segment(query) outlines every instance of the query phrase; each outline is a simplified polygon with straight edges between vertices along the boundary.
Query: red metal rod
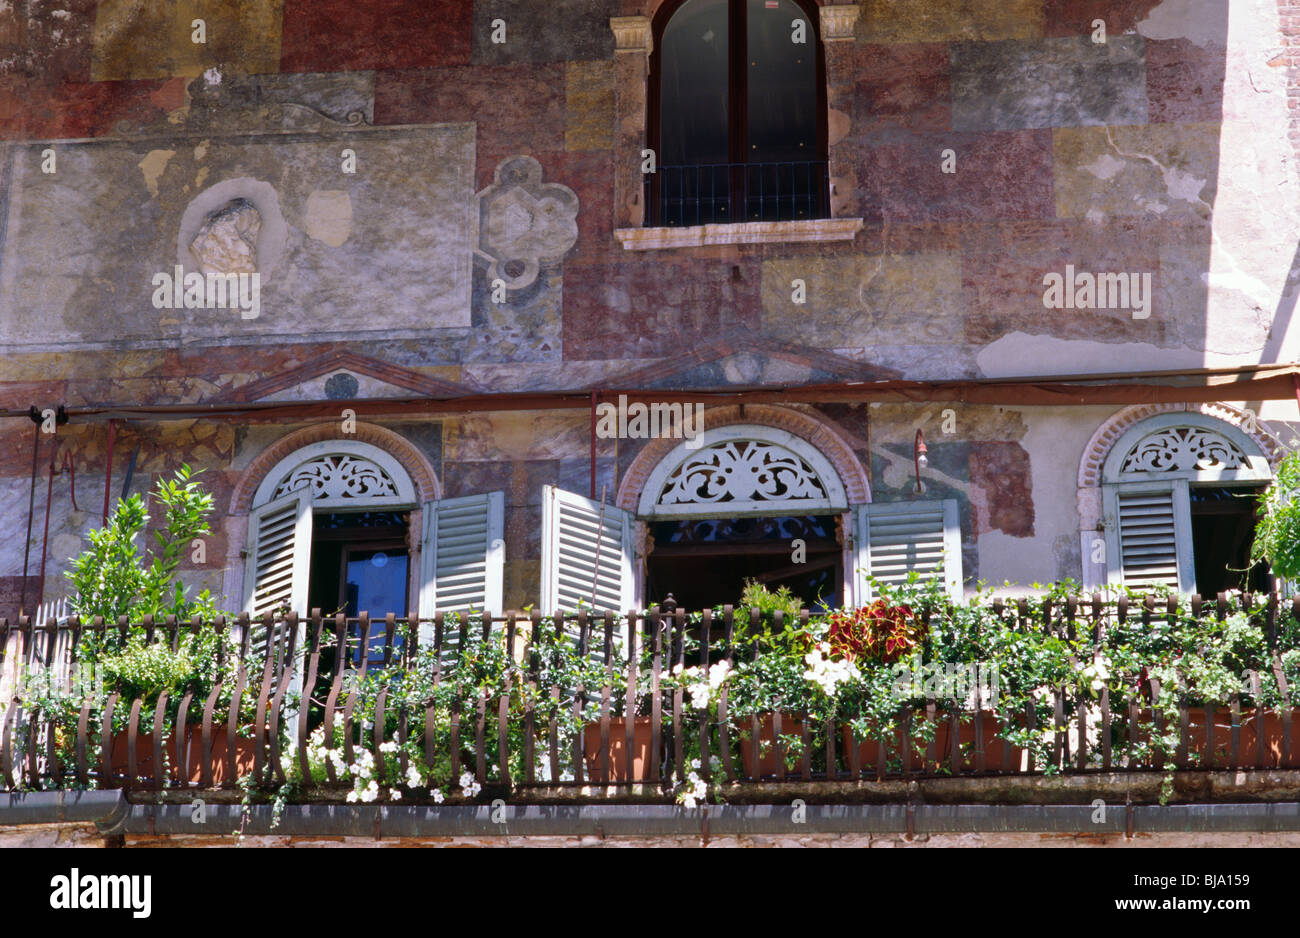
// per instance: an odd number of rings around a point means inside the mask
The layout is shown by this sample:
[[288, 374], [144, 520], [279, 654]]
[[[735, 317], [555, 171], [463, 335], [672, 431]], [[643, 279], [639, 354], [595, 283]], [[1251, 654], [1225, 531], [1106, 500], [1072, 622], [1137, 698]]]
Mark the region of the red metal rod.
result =
[[109, 424], [106, 469], [106, 476], [102, 515], [102, 527], [107, 527], [110, 493], [112, 478], [112, 466], [116, 428], [116, 420], [110, 420]]
[[48, 474], [47, 497], [44, 524], [42, 552], [40, 567], [41, 596], [38, 596], [38, 604], [44, 593], [46, 565], [48, 550], [48, 533], [52, 504], [53, 483], [55, 474], [55, 463], [52, 456], [49, 466]]
[[594, 499], [596, 495], [596, 436], [597, 414], [597, 392], [591, 392], [590, 415], [590, 498]]
[[29, 494], [29, 512], [26, 536], [24, 544], [24, 564], [19, 609], [20, 616], [26, 613], [27, 581], [29, 566], [31, 537], [34, 514], [34, 502], [41, 428], [40, 411], [33, 405], [30, 415], [35, 424], [32, 457], [32, 464]]

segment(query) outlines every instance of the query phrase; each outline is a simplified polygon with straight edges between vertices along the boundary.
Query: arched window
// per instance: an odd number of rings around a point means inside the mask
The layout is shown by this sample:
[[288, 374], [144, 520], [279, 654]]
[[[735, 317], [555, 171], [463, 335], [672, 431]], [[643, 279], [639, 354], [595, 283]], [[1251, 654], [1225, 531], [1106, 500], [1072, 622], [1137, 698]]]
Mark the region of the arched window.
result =
[[680, 605], [694, 609], [736, 602], [747, 579], [789, 588], [812, 607], [870, 600], [870, 578], [894, 584], [906, 580], [911, 571], [930, 576], [942, 565], [945, 584], [955, 599], [962, 595], [961, 536], [955, 500], [921, 499], [873, 505], [865, 472], [852, 450], [825, 425], [801, 413], [758, 405], [750, 416], [767, 422], [730, 422], [725, 407], [695, 441], [654, 440], [640, 451], [625, 475], [615, 505], [597, 501], [547, 485], [543, 516], [543, 608], [577, 608], [580, 601], [602, 608], [622, 609], [663, 600], [671, 592]]
[[1254, 440], [1235, 426], [1203, 414], [1182, 412], [1157, 415], [1130, 427], [1111, 447], [1101, 471], [1108, 581], [1139, 589], [1162, 585], [1211, 597], [1226, 589], [1267, 587], [1265, 569], [1247, 570], [1254, 529], [1256, 497], [1273, 478], [1269, 461]]
[[656, 172], [647, 175], [647, 226], [670, 226], [828, 218], [824, 77], [817, 8], [810, 0], [679, 0], [663, 4], [655, 17], [649, 93], [649, 143], [657, 158]]
[[[243, 592], [243, 608], [255, 618], [290, 610], [305, 616], [314, 607], [328, 615], [343, 611], [350, 620], [365, 611], [380, 622], [390, 612], [403, 619], [412, 610], [424, 621], [441, 612], [473, 610], [500, 612], [502, 603], [504, 493], [496, 492], [440, 499], [436, 482], [419, 489], [408, 470], [417, 458], [414, 448], [395, 435], [367, 428], [373, 438], [390, 440], [394, 452], [358, 439], [325, 439], [295, 448], [262, 472], [250, 504]], [[405, 463], [393, 454], [405, 452]]]

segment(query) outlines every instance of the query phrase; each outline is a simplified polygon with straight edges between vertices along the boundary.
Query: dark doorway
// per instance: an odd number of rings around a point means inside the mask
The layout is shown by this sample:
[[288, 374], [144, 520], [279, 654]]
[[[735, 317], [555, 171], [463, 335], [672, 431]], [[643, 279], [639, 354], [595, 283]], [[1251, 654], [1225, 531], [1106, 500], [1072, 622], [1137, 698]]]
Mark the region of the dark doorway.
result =
[[[659, 603], [671, 592], [679, 607], [693, 611], [739, 601], [746, 580], [754, 579], [773, 589], [787, 585], [810, 609], [839, 607], [843, 591], [842, 550], [836, 538], [836, 516], [750, 517], [727, 519], [696, 519], [653, 523], [654, 548], [647, 560], [646, 596]], [[794, 540], [804, 541], [803, 562], [796, 562]]]
[[1261, 486], [1227, 487], [1194, 485], [1190, 489], [1192, 536], [1197, 592], [1204, 597], [1213, 597], [1223, 590], [1246, 589], [1256, 591], [1269, 589], [1272, 579], [1267, 566], [1263, 561], [1251, 568], [1249, 560], [1254, 533], [1258, 493], [1265, 489]]
[[352, 512], [348, 513], [317, 513], [313, 519], [313, 540], [309, 571], [308, 608], [320, 608], [327, 617], [343, 612], [350, 621], [350, 666], [360, 665], [361, 644], [354, 620], [362, 610], [369, 613], [373, 619], [368, 643], [371, 649], [368, 658], [372, 663], [383, 660], [384, 617], [389, 611], [404, 619], [407, 610], [410, 575], [410, 559], [407, 544], [408, 514], [399, 512]]

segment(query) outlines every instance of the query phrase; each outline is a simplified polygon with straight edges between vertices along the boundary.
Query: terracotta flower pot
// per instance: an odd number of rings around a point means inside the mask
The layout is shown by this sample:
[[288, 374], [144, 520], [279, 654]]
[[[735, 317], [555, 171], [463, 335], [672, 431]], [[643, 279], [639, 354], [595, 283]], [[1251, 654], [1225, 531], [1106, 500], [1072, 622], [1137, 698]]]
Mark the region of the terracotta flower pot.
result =
[[[759, 718], [759, 755], [756, 761], [754, 754], [752, 720], [738, 720], [732, 728], [740, 742], [741, 754], [746, 778], [755, 779], [776, 775], [777, 759], [774, 734], [775, 722], [773, 713], [767, 713]], [[792, 713], [782, 712], [780, 736], [802, 736], [804, 724], [801, 718]]]
[[[1192, 768], [1228, 768], [1234, 765], [1232, 754], [1232, 715], [1229, 707], [1188, 707], [1187, 754]], [[1247, 708], [1240, 711], [1239, 722], [1239, 744], [1237, 766], [1246, 767], [1254, 766], [1256, 754], [1256, 724], [1252, 709]], [[1151, 708], [1143, 708], [1139, 713], [1138, 741], [1154, 746], [1154, 727], [1159, 725]], [[1148, 768], [1161, 768], [1165, 761], [1177, 762], [1179, 746], [1175, 745], [1172, 750], [1162, 753], [1163, 758], [1158, 760], [1154, 751], [1138, 764]], [[1179, 716], [1164, 717], [1165, 733], [1177, 737], [1180, 729]], [[1120, 732], [1126, 742], [1129, 735], [1128, 729], [1122, 726]], [[1210, 726], [1207, 746], [1207, 722]]]
[[[926, 756], [930, 744], [919, 738], [914, 730], [908, 766], [912, 771], [934, 771], [936, 766], [952, 768], [952, 726], [950, 713], [937, 713], [934, 737], [934, 763], [926, 763]], [[1022, 750], [997, 736], [1002, 727], [1001, 720], [992, 711], [981, 711], [978, 717], [983, 736], [984, 772], [1002, 771], [1004, 756], [1010, 749], [1010, 771], [1019, 771]], [[965, 712], [959, 714], [957, 739], [961, 754], [960, 771], [967, 773], [977, 771], [975, 714]], [[874, 739], [859, 740], [858, 755], [861, 771], [868, 776], [876, 774], [880, 759], [880, 743]], [[886, 742], [886, 760], [900, 763], [904, 751], [901, 725]], [[845, 754], [851, 746], [850, 727], [844, 725], [840, 730]], [[913, 727], [925, 718], [923, 713], [913, 717]], [[898, 770], [891, 765], [890, 772]]]
[[601, 738], [601, 728], [599, 723], [586, 724], [583, 731], [584, 755], [588, 780], [601, 785], [609, 782], [648, 781], [652, 740], [653, 722], [651, 717], [636, 717], [633, 721], [633, 748], [630, 767], [626, 741], [626, 717], [610, 718], [609, 743], [609, 778], [604, 775], [600, 750]]
[[[237, 778], [228, 780], [228, 729], [224, 724], [211, 728], [211, 777], [213, 786], [220, 786], [252, 771], [255, 763], [255, 740], [237, 736], [235, 741]], [[199, 784], [202, 778], [202, 727], [187, 724], [184, 751], [185, 763], [182, 779], [193, 784]], [[138, 734], [136, 746], [136, 775], [141, 780], [154, 780], [164, 769], [154, 764], [154, 736], [150, 734]], [[128, 733], [122, 732], [112, 736], [110, 759], [114, 776], [120, 778], [129, 773]], [[175, 730], [163, 740], [164, 757], [171, 770], [171, 777], [175, 779]]]
[[[1187, 751], [1198, 767], [1207, 767], [1211, 759], [1216, 767], [1227, 767], [1231, 765], [1232, 743], [1232, 724], [1231, 709], [1224, 707], [1211, 708], [1193, 707], [1188, 709]], [[1240, 718], [1241, 726], [1239, 747], [1241, 764], [1254, 763], [1256, 730], [1251, 721], [1251, 711], [1243, 711]], [[1206, 740], [1207, 721], [1210, 727], [1210, 741], [1208, 747]]]
[[[864, 776], [870, 777], [878, 774], [881, 755], [881, 742], [874, 738], [862, 738], [858, 740], [857, 753], [859, 769]], [[925, 761], [928, 743], [918, 737], [914, 731], [910, 743], [909, 767], [911, 771], [921, 771]], [[900, 725], [885, 741], [885, 757], [888, 762], [901, 761], [903, 754], [903, 733]], [[934, 740], [936, 759], [942, 762], [948, 746], [949, 724], [941, 718], [936, 724]], [[851, 767], [852, 726], [842, 725], [840, 735], [840, 750], [838, 757], [844, 767]], [[925, 718], [923, 714], [913, 718], [913, 727]]]
[[1251, 713], [1248, 722], [1244, 713], [1242, 719], [1249, 726], [1252, 736], [1251, 747], [1247, 752], [1243, 738], [1243, 761], [1249, 763], [1255, 759], [1254, 737], [1259, 736], [1263, 737], [1266, 767], [1277, 768], [1300, 768], [1300, 707], [1290, 708], [1289, 719], [1291, 732], [1289, 758], [1284, 758], [1283, 747], [1285, 722], [1282, 710], [1266, 710]]

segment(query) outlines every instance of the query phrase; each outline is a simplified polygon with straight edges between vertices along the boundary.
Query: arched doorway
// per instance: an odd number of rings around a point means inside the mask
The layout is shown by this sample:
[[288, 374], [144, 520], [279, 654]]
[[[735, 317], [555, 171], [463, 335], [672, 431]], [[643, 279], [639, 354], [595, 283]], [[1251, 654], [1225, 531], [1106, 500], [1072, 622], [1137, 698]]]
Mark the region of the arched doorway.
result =
[[846, 597], [844, 517], [850, 508], [845, 486], [828, 459], [804, 439], [784, 429], [752, 424], [733, 424], [709, 431], [704, 447], [692, 448], [680, 443], [658, 463], [642, 491], [637, 516], [646, 525], [645, 590], [651, 599], [672, 594], [679, 604], [693, 609], [738, 602], [745, 582], [753, 580], [773, 589], [787, 587], [810, 608], [840, 606]]

